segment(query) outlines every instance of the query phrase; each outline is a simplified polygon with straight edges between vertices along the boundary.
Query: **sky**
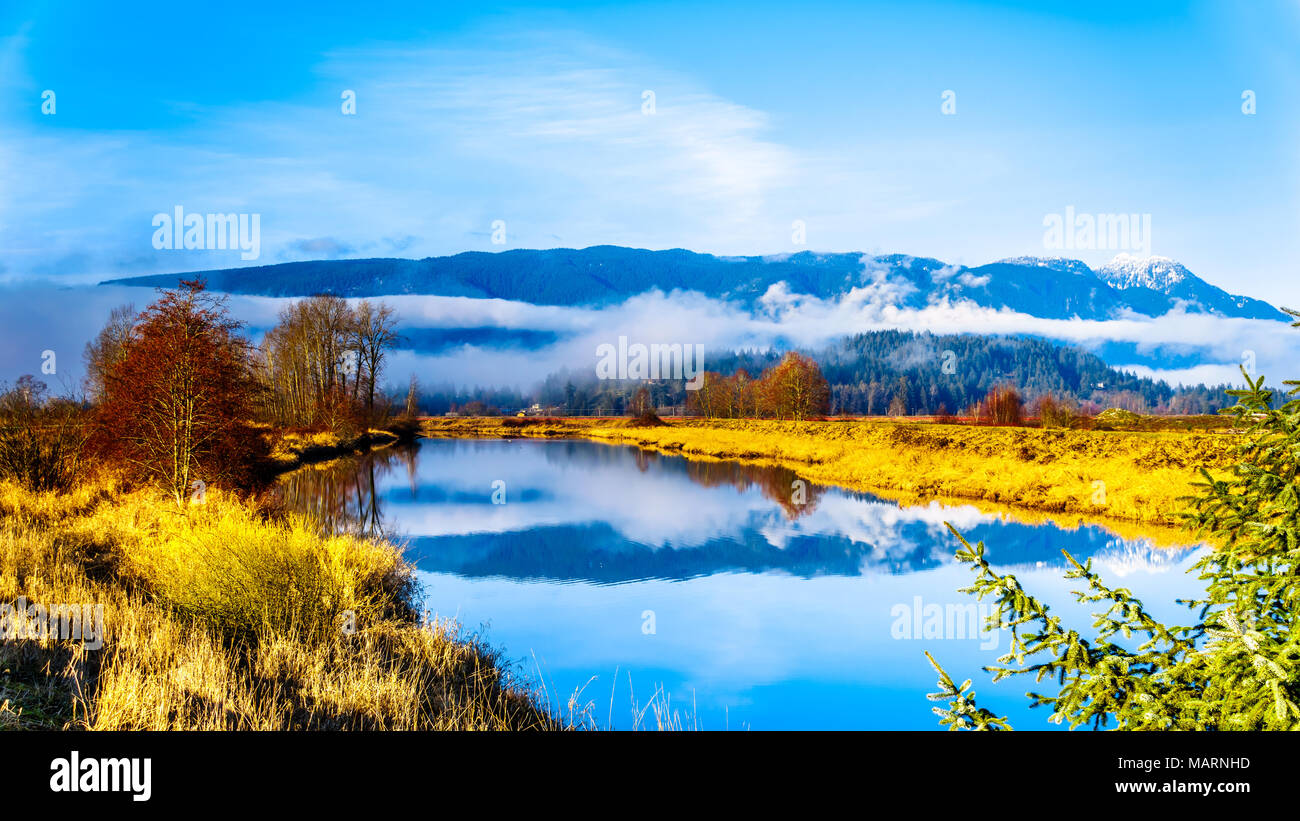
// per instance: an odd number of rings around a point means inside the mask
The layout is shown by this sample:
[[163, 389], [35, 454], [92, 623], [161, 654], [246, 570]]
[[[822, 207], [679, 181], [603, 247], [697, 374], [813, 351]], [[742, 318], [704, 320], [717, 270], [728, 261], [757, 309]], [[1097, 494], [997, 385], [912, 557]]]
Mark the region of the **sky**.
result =
[[[1064, 213], [1151, 215], [1150, 253], [1172, 257], [1219, 287], [1282, 304], [1300, 304], [1300, 278], [1293, 275], [1300, 224], [1300, 3], [1055, 3], [1051, 2], [450, 4], [412, 3], [133, 3], [129, 15], [112, 3], [9, 1], [0, 6], [0, 278], [88, 282], [113, 276], [326, 258], [441, 255], [464, 251], [614, 245], [760, 255], [800, 250], [906, 253], [970, 266], [1017, 255], [1068, 255], [1098, 266], [1126, 248], [1045, 248], [1045, 218]], [[156, 249], [154, 218], [179, 206], [187, 213], [258, 214], [261, 226], [257, 259], [233, 250]], [[354, 92], [355, 114], [343, 113], [346, 91]]]

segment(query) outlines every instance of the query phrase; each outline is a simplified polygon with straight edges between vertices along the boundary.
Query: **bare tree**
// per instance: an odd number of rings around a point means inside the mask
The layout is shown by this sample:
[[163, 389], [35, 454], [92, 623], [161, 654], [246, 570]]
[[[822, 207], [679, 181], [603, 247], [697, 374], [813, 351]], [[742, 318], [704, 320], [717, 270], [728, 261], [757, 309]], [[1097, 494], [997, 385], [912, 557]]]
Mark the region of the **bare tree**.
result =
[[419, 412], [419, 408], [418, 381], [416, 375], [412, 374], [410, 378], [410, 384], [405, 402], [404, 413], [408, 418], [413, 418], [417, 416]]
[[392, 308], [382, 303], [375, 304], [368, 301], [362, 301], [355, 310], [351, 330], [351, 341], [357, 362], [356, 381], [359, 385], [365, 379], [361, 396], [369, 413], [373, 414], [377, 384], [383, 369], [386, 352], [396, 346], [400, 338], [395, 329], [398, 321]]
[[89, 398], [94, 401], [101, 401], [105, 396], [107, 375], [125, 356], [126, 348], [136, 321], [136, 312], [133, 304], [129, 303], [112, 308], [108, 321], [95, 338], [86, 344], [83, 355], [86, 367], [85, 387]]
[[268, 391], [269, 415], [277, 423], [308, 426], [324, 422], [332, 425], [338, 422], [339, 408], [356, 389], [356, 379], [348, 377], [349, 349], [353, 315], [346, 301], [334, 296], [314, 296], [294, 303], [281, 311], [278, 324], [268, 332], [262, 346], [260, 366], [261, 378]]
[[337, 296], [322, 295], [300, 300], [281, 311], [278, 324], [268, 332], [262, 346], [259, 371], [267, 392], [267, 416], [277, 423], [301, 426], [323, 425], [340, 432], [353, 427], [360, 419], [362, 410], [371, 422], [380, 413], [378, 392], [387, 353], [399, 342], [394, 311], [386, 305], [362, 301], [354, 308]]

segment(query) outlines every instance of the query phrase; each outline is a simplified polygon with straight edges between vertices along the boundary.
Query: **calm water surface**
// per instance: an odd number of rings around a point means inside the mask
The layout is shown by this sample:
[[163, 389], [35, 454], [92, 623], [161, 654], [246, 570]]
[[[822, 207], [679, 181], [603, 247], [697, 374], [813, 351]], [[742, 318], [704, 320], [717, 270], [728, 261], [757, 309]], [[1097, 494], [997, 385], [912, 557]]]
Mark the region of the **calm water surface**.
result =
[[1123, 539], [1102, 528], [1026, 524], [959, 505], [906, 507], [865, 494], [805, 484], [792, 471], [727, 463], [704, 463], [590, 442], [526, 440], [422, 440], [419, 444], [291, 474], [282, 483], [286, 501], [332, 530], [379, 533], [405, 545], [425, 588], [425, 608], [480, 633], [563, 705], [577, 689], [600, 725], [632, 726], [635, 703], [644, 707], [659, 687], [686, 723], [708, 728], [935, 728], [928, 694], [936, 678], [921, 652], [929, 649], [956, 679], [974, 678], [981, 704], [1009, 716], [1017, 728], [1048, 728], [1045, 712], [1028, 710], [1023, 694], [1030, 680], [992, 684], [980, 668], [1005, 651], [1008, 639], [970, 627], [973, 598], [957, 592], [972, 576], [951, 558], [957, 544], [942, 522], [950, 522], [972, 541], [984, 540], [992, 565], [1015, 576], [1076, 628], [1086, 629], [1093, 606], [1076, 605], [1063, 578], [1062, 548], [1081, 560], [1090, 556], [1106, 581], [1141, 596], [1157, 617], [1185, 624], [1186, 609], [1173, 602], [1198, 590], [1194, 576], [1186, 574], [1200, 548], [1156, 548], [1147, 540]]

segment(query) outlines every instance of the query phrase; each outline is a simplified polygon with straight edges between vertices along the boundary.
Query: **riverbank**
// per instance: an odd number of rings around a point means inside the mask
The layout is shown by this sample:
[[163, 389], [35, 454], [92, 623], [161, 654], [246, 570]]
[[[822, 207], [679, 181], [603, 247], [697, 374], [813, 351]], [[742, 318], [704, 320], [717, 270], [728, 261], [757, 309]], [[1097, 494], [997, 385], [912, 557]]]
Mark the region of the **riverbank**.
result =
[[330, 431], [285, 431], [266, 427], [264, 434], [267, 443], [268, 453], [262, 473], [267, 482], [275, 477], [307, 465], [316, 464], [363, 454], [374, 450], [414, 441], [419, 434], [419, 426], [410, 419], [395, 419], [385, 428], [371, 428], [351, 436], [342, 436]]
[[1183, 507], [1178, 498], [1192, 493], [1202, 467], [1214, 472], [1228, 467], [1233, 433], [1092, 431], [932, 424], [889, 420], [841, 420], [821, 422], [787, 422], [764, 420], [667, 420], [663, 426], [632, 426], [625, 420], [562, 418], [475, 417], [426, 419], [421, 432], [429, 437], [579, 437], [700, 459], [741, 460], [790, 468], [809, 481], [865, 491], [909, 504], [961, 500], [991, 511], [1015, 511], [1019, 518], [1049, 520], [1068, 527], [1082, 520], [1113, 524], [1120, 535], [1136, 532], [1177, 535], [1175, 513]]
[[[0, 605], [30, 607], [16, 618], [4, 609], [6, 636], [0, 643], [0, 729], [189, 730], [380, 729], [556, 729], [561, 725], [541, 707], [535, 695], [492, 650], [451, 622], [421, 623], [413, 569], [390, 542], [346, 536], [324, 536], [295, 516], [275, 517], [258, 507], [209, 487], [201, 502], [180, 507], [154, 490], [125, 490], [112, 476], [88, 477], [68, 493], [33, 493], [9, 481], [0, 482]], [[76, 607], [79, 635], [59, 635], [59, 621], [43, 619], [49, 607]], [[41, 633], [42, 622], [55, 631], [53, 637]]]

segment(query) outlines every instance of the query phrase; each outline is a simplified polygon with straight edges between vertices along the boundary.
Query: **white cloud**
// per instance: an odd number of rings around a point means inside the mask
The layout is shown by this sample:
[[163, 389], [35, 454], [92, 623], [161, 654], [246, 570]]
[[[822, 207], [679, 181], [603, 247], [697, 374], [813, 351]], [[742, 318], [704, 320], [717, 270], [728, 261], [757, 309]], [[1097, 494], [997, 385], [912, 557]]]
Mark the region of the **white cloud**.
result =
[[[876, 283], [853, 289], [842, 298], [828, 299], [793, 293], [782, 283], [766, 292], [756, 313], [699, 294], [650, 292], [603, 309], [536, 306], [504, 301], [433, 297], [387, 297], [409, 322], [466, 326], [491, 323], [513, 328], [539, 328], [568, 334], [567, 338], [537, 351], [494, 351], [467, 347], [435, 357], [406, 356], [400, 368], [441, 374], [457, 384], [478, 384], [490, 373], [489, 383], [528, 386], [562, 367], [594, 369], [596, 347], [626, 334], [630, 341], [703, 344], [708, 349], [767, 348], [779, 339], [801, 347], [815, 348], [849, 335], [883, 329], [975, 334], [1034, 335], [1094, 348], [1105, 342], [1129, 342], [1142, 352], [1168, 347], [1213, 363], [1240, 363], [1244, 351], [1255, 351], [1258, 370], [1280, 380], [1292, 375], [1285, 371], [1300, 352], [1300, 332], [1280, 322], [1174, 312], [1155, 318], [1136, 315], [1114, 320], [1046, 319], [1012, 311], [984, 308], [967, 301], [945, 301], [919, 309], [898, 307], [893, 285]], [[1205, 364], [1190, 369], [1160, 371], [1141, 365], [1124, 366], [1132, 372], [1178, 384], [1219, 384], [1240, 382], [1235, 364]]]
[[[629, 342], [701, 345], [708, 351], [743, 348], [766, 349], [777, 342], [813, 349], [852, 334], [889, 329], [951, 333], [1034, 335], [1095, 348], [1106, 342], [1129, 342], [1138, 353], [1177, 352], [1181, 357], [1194, 356], [1199, 365], [1172, 370], [1137, 364], [1123, 366], [1138, 375], [1187, 384], [1240, 382], [1236, 365], [1248, 351], [1253, 354], [1257, 369], [1275, 381], [1295, 375], [1288, 370], [1300, 352], [1300, 332], [1281, 322], [1174, 312], [1156, 318], [1134, 315], [1112, 320], [1046, 319], [945, 298], [923, 308], [900, 307], [898, 303], [912, 288], [887, 279], [873, 261], [864, 257], [864, 284], [835, 299], [795, 293], [783, 282], [769, 288], [754, 311], [696, 293], [650, 291], [605, 308], [544, 306], [498, 299], [412, 295], [386, 296], [406, 327], [494, 327], [557, 332], [558, 341], [535, 350], [481, 348], [467, 345], [430, 356], [403, 351], [394, 356], [388, 373], [398, 383], [413, 371], [425, 382], [529, 388], [561, 368], [594, 373], [598, 347], [628, 336]], [[45, 349], [56, 336], [61, 349], [77, 352], [103, 323], [110, 305], [129, 298], [142, 306], [152, 298], [151, 290], [136, 288], [62, 289], [36, 285], [14, 289], [0, 312], [12, 356], [0, 358], [0, 365], [12, 378], [31, 369], [24, 351]], [[231, 296], [231, 311], [254, 327], [268, 327], [289, 299]]]
[[1165, 382], [1175, 386], [1182, 385], [1223, 385], [1244, 386], [1239, 364], [1203, 364], [1187, 368], [1175, 369], [1157, 369], [1142, 365], [1122, 365], [1117, 367], [1121, 370], [1131, 373], [1137, 376]]

